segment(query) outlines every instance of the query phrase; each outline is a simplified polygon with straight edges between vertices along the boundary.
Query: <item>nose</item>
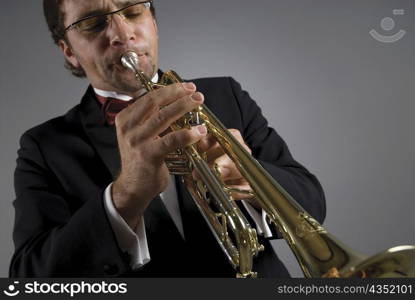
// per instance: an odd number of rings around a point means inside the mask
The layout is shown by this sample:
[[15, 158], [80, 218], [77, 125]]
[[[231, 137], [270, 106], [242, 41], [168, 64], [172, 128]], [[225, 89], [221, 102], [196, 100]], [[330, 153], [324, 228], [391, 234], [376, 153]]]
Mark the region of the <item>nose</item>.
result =
[[111, 16], [110, 23], [108, 29], [108, 33], [110, 41], [111, 46], [116, 47], [124, 46], [126, 44], [130, 41], [135, 39], [135, 34], [133, 25], [128, 22], [123, 16], [116, 14]]

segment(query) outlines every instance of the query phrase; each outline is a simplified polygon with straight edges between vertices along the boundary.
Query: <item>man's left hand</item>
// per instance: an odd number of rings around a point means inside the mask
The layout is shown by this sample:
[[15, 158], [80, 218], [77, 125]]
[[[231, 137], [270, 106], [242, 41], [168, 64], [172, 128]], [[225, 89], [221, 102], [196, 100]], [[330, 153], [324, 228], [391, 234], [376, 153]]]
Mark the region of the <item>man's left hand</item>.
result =
[[[225, 152], [213, 136], [210, 134], [198, 142], [197, 146], [200, 151], [206, 153], [208, 163], [212, 170], [216, 167], [219, 169], [221, 179], [227, 186], [231, 188], [249, 191], [252, 190], [247, 180], [243, 177], [233, 161]], [[251, 195], [243, 193], [232, 192], [232, 197], [236, 200], [246, 200], [257, 209], [261, 209], [259, 205]], [[250, 148], [245, 143], [239, 130], [235, 129], [228, 129], [232, 134], [243, 147], [251, 154], [252, 152]], [[197, 179], [198, 177], [195, 171], [194, 175]]]

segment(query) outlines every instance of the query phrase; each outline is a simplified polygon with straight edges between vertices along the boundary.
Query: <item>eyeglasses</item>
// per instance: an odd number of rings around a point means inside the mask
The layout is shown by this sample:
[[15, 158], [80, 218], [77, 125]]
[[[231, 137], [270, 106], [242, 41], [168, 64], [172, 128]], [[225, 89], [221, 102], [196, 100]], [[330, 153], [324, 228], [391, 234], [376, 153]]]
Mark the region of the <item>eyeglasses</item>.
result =
[[90, 33], [98, 33], [102, 31], [106, 28], [110, 21], [112, 15], [117, 14], [125, 20], [132, 22], [136, 22], [144, 18], [145, 11], [151, 7], [153, 0], [147, 1], [142, 1], [129, 5], [125, 7], [112, 12], [96, 15], [89, 16], [81, 19], [73, 23], [65, 28], [65, 33], [70, 30], [75, 29], [81, 32]]

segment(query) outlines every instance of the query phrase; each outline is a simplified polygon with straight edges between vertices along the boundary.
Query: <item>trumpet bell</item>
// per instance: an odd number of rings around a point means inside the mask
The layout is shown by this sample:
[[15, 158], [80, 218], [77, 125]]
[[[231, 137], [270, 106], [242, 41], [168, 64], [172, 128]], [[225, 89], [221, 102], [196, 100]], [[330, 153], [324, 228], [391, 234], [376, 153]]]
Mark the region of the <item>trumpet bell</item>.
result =
[[415, 246], [408, 246], [397, 246], [384, 251], [370, 257], [362, 261], [357, 265], [344, 273], [342, 277], [387, 278], [415, 277]]

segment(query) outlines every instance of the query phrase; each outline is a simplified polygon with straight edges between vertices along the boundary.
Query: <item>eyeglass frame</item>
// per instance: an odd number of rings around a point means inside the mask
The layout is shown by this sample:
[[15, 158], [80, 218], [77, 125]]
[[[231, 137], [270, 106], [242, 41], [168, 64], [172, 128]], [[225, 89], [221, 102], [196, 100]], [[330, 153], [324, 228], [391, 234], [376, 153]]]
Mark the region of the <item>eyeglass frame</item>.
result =
[[149, 3], [149, 8], [151, 8], [153, 4], [153, 0], [148, 0], [146, 1], [141, 1], [131, 4], [128, 5], [124, 7], [114, 11], [102, 14], [98, 14], [85, 17], [78, 20], [68, 26], [64, 29], [64, 31], [65, 35], [68, 31], [76, 28], [76, 25], [82, 22], [91, 18], [108, 16], [112, 15], [117, 14], [122, 11], [130, 7], [140, 4], [144, 4]]

